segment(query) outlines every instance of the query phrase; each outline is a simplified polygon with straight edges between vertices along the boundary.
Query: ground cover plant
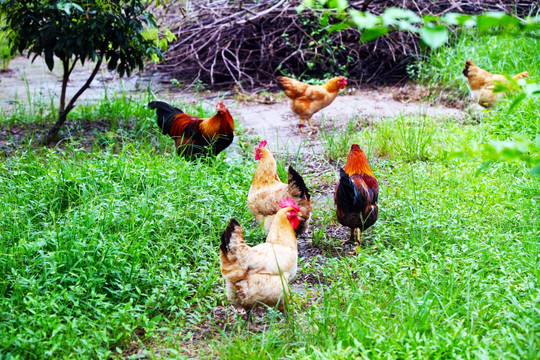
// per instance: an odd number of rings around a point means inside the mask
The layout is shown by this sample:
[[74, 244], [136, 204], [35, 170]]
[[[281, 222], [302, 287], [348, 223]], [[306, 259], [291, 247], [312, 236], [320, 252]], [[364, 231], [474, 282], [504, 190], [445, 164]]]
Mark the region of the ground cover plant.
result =
[[[100, 69], [101, 64], [105, 61], [110, 71], [117, 71], [120, 76], [129, 75], [137, 68], [142, 70], [146, 60], [160, 60], [163, 56], [160, 48], [166, 48], [168, 36], [160, 42], [157, 26], [153, 14], [146, 11], [143, 2], [137, 1], [114, 3], [104, 3], [100, 1], [70, 2], [61, 1], [45, 3], [38, 1], [26, 1], [11, 0], [0, 3], [0, 15], [11, 14], [5, 20], [8, 26], [6, 31], [12, 51], [25, 52], [34, 59], [38, 56], [43, 56], [49, 70], [53, 70], [56, 58], [62, 66], [62, 83], [57, 121], [42, 140], [43, 145], [51, 144], [66, 120], [69, 113], [74, 107], [77, 100], [89, 87]], [[66, 100], [66, 89], [73, 70], [79, 61], [83, 66], [86, 61], [95, 62], [94, 69], [86, 81], [70, 100]]]
[[[487, 144], [522, 136], [530, 143], [538, 141], [539, 98], [532, 96], [514, 105], [514, 97], [504, 100], [493, 110], [479, 113], [462, 120], [409, 117], [364, 121], [353, 121], [344, 129], [328, 128], [320, 133], [325, 157], [342, 167], [351, 142], [363, 144], [373, 162], [372, 168], [381, 183], [379, 222], [365, 236], [365, 246], [358, 256], [329, 260], [323, 269], [305, 265], [303, 270], [319, 277], [321, 283], [313, 289], [316, 300], [308, 309], [299, 295], [296, 315], [288, 322], [276, 323], [256, 334], [247, 330], [225, 335], [211, 346], [215, 354], [229, 358], [240, 358], [246, 354], [251, 358], [306, 358], [315, 359], [338, 358], [536, 358], [540, 348], [540, 291], [539, 287], [540, 249], [540, 180], [531, 174], [531, 164], [513, 157], [514, 162], [496, 162], [485, 169]], [[474, 56], [507, 74], [521, 65], [536, 78], [539, 40], [515, 38], [482, 38], [473, 41], [472, 35], [463, 34], [456, 47], [441, 48], [422, 64], [427, 72], [422, 78], [462, 92], [467, 84], [460, 74], [464, 59]], [[321, 226], [330, 228], [337, 221], [327, 217]], [[323, 241], [336, 246], [338, 239], [327, 235]]]
[[[251, 140], [240, 132], [236, 152], [199, 162], [187, 162], [176, 156], [171, 140], [159, 135], [153, 112], [144, 105], [153, 97], [118, 94], [93, 105], [81, 106], [70, 114], [74, 123], [89, 120], [105, 122], [108, 131], [96, 133], [96, 147], [72, 137], [53, 148], [34, 148], [31, 138], [0, 161], [0, 353], [9, 358], [31, 358], [195, 357], [267, 359], [286, 358], [501, 358], [536, 359], [540, 350], [540, 179], [531, 173], [531, 164], [518, 158], [483, 166], [487, 159], [484, 145], [524, 136], [529, 143], [538, 138], [539, 103], [534, 96], [513, 105], [514, 97], [500, 102], [494, 109], [460, 119], [406, 116], [384, 119], [352, 119], [345, 129], [328, 125], [318, 135], [323, 147], [317, 158], [291, 154], [297, 168], [304, 172], [321, 163], [329, 170], [321, 176], [305, 175], [308, 186], [313, 186], [316, 202], [312, 235], [301, 238], [301, 247], [319, 251], [318, 256], [301, 258], [299, 273], [306, 281], [295, 291], [289, 319], [271, 309], [251, 326], [225, 300], [218, 260], [219, 236], [230, 218], [235, 216], [243, 226], [249, 244], [255, 244], [264, 239], [245, 204], [255, 165]], [[381, 186], [379, 222], [364, 234], [364, 243], [357, 256], [346, 256], [340, 240], [349, 233], [335, 221], [331, 197], [338, 166], [342, 166], [353, 141], [364, 147]], [[512, 48], [520, 49], [520, 58], [532, 60], [524, 65], [534, 78], [538, 76], [538, 40], [520, 45], [520, 40], [457, 38], [458, 49], [441, 47], [422, 66], [426, 78], [441, 73], [440, 84], [444, 86], [460, 78], [464, 58], [478, 54], [486, 64], [509, 64], [502, 70], [512, 73], [516, 58]], [[2, 127], [18, 126], [18, 116], [29, 111], [21, 106], [0, 113]], [[176, 105], [197, 116], [210, 116], [214, 110], [200, 105], [186, 106], [176, 101]], [[289, 156], [279, 158], [280, 175], [284, 175]], [[51, 121], [44, 110], [40, 122]]]
[[[2, 161], [0, 183], [2, 201], [0, 223], [1, 272], [0, 291], [2, 295], [1, 305], [0, 346], [3, 354], [17, 358], [34, 358], [75, 356], [79, 358], [106, 358], [124, 346], [138, 327], [150, 332], [162, 318], [184, 316], [190, 307], [195, 306], [200, 312], [216, 304], [212, 289], [220, 274], [216, 256], [217, 235], [231, 216], [248, 222], [244, 190], [251, 180], [243, 175], [244, 162], [219, 159], [196, 163], [186, 162], [175, 156], [171, 144], [164, 141], [156, 144], [146, 140], [134, 140], [126, 136], [121, 149], [108, 148], [104, 151], [99, 148], [89, 151], [75, 143], [55, 150], [34, 150], [31, 146]], [[80, 114], [96, 114], [105, 103], [91, 107], [81, 107]], [[146, 108], [145, 116], [136, 120], [154, 125], [154, 113]], [[122, 119], [122, 113], [117, 110], [115, 116]]]

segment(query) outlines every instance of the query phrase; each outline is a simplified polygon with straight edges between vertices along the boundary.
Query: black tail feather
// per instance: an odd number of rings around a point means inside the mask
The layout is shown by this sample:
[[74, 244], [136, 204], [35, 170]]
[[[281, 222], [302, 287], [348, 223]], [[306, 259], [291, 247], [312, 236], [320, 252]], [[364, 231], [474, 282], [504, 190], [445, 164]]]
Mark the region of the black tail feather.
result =
[[466, 62], [464, 68], [462, 72], [465, 77], [468, 77], [469, 75], [469, 68], [472, 64], [471, 60], [466, 60]]
[[181, 109], [174, 107], [167, 103], [160, 101], [153, 101], [148, 103], [149, 108], [156, 109], [157, 119], [157, 123], [160, 129], [162, 130], [163, 134], [169, 134], [171, 128], [172, 122], [170, 121], [174, 115], [179, 114], [184, 112]]
[[155, 109], [164, 111], [177, 114], [178, 113], [184, 113], [181, 109], [174, 107], [167, 103], [160, 101], [152, 101], [148, 103], [148, 105], [151, 109]]
[[367, 205], [367, 195], [364, 189], [360, 187], [358, 187], [345, 171], [340, 167], [340, 178], [337, 191], [337, 203], [339, 207], [348, 212], [357, 212], [362, 211]]
[[309, 191], [303, 179], [292, 167], [293, 166], [289, 166], [288, 171], [288, 182], [290, 187], [293, 183], [300, 191], [300, 197], [302, 198], [306, 197], [309, 201], [310, 197]]
[[280, 90], [285, 90], [285, 88], [282, 83], [281, 81], [283, 77], [279, 76], [276, 77], [277, 83], [277, 85]]
[[227, 254], [229, 250], [229, 245], [232, 234], [237, 226], [240, 226], [240, 224], [236, 219], [232, 218], [229, 223], [227, 227], [224, 231], [221, 236], [221, 243], [220, 247], [221, 251], [225, 254]]

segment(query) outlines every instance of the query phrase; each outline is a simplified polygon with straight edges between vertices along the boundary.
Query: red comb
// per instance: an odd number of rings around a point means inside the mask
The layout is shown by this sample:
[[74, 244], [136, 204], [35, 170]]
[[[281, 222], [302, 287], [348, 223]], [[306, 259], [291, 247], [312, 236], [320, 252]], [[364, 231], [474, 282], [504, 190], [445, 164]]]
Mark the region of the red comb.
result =
[[264, 147], [267, 145], [267, 141], [265, 140], [264, 140], [259, 144], [259, 148]]
[[279, 201], [279, 203], [280, 207], [284, 208], [289, 207], [293, 207], [296, 211], [300, 211], [300, 209], [293, 199], [288, 197], [285, 197], [285, 198]]

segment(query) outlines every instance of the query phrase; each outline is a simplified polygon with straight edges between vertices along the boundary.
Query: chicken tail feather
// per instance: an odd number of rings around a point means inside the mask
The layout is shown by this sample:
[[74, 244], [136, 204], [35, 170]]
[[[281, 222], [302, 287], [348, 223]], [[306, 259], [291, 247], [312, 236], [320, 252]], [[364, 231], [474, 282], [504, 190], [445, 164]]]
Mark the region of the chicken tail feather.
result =
[[337, 201], [339, 206], [344, 210], [350, 212], [357, 212], [366, 207], [367, 203], [367, 193], [364, 188], [357, 186], [354, 182], [344, 170], [340, 168], [340, 178], [338, 187], [337, 192]]
[[286, 90], [285, 86], [284, 86], [283, 82], [285, 79], [285, 77], [279, 76], [276, 77], [278, 88], [281, 90]]
[[471, 60], [466, 60], [465, 66], [462, 72], [465, 77], [468, 77], [469, 75], [470, 68], [471, 66], [475, 66], [474, 62]]
[[300, 193], [300, 198], [305, 198], [309, 200], [310, 196], [309, 191], [301, 175], [292, 168], [292, 166], [289, 166], [288, 171], [288, 183], [289, 188], [294, 188], [294, 187], [298, 189]]
[[225, 255], [229, 253], [234, 246], [235, 245], [230, 243], [232, 238], [234, 243], [233, 234], [238, 230], [242, 231], [241, 230], [241, 226], [239, 222], [235, 219], [233, 219], [235, 218], [231, 219], [227, 227], [224, 231], [221, 236], [221, 243], [220, 248], [223, 253]]
[[157, 123], [159, 127], [165, 135], [170, 133], [171, 128], [172, 124], [172, 120], [175, 115], [183, 113], [181, 109], [174, 107], [167, 103], [160, 101], [153, 101], [148, 103], [149, 109], [156, 109], [157, 119]]

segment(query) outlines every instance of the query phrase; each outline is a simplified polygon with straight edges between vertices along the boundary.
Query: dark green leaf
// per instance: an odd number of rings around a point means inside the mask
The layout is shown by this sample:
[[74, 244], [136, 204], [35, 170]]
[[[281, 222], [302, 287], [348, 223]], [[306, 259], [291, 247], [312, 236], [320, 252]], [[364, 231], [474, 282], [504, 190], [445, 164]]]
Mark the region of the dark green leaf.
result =
[[54, 62], [52, 50], [46, 50], [45, 53], [45, 61], [47, 66], [50, 71], [52, 71], [54, 67]]

